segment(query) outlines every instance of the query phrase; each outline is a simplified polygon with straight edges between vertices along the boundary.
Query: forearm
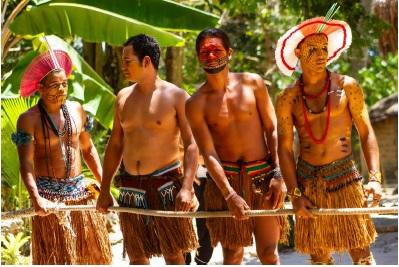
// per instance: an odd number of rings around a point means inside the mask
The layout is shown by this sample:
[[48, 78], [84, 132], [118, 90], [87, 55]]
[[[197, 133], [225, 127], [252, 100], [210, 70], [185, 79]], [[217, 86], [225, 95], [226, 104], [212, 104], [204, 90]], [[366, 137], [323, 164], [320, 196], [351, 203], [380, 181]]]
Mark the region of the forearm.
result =
[[296, 166], [293, 151], [280, 148], [278, 152], [278, 153], [280, 160], [280, 166], [282, 174], [284, 178], [284, 181], [287, 187], [288, 192], [291, 192], [294, 188], [298, 187], [297, 179], [296, 174]]
[[186, 189], [190, 191], [193, 191], [193, 183], [197, 168], [198, 168], [198, 162], [199, 154], [197, 145], [195, 143], [191, 143], [191, 144], [186, 147], [188, 148], [185, 148], [184, 159], [184, 178], [182, 186], [182, 188]]
[[368, 170], [380, 171], [379, 152], [378, 144], [374, 133], [373, 129], [370, 129], [360, 137], [363, 152], [368, 168]]
[[205, 165], [206, 165], [208, 171], [224, 197], [228, 196], [234, 190], [231, 186], [224, 172], [224, 170], [220, 163], [216, 157], [211, 155], [206, 155], [208, 156], [204, 156]]
[[25, 166], [22, 164], [21, 163], [20, 170], [21, 176], [25, 186], [29, 194], [32, 201], [36, 201], [36, 199], [40, 197], [38, 191], [33, 170], [33, 166]]
[[279, 166], [279, 159], [277, 149], [278, 151], [277, 144], [277, 131], [275, 126], [273, 129], [269, 129], [265, 131], [266, 135], [268, 148], [271, 154], [272, 159], [272, 163], [273, 161], [275, 167]]
[[101, 186], [101, 190], [109, 191], [112, 180], [121, 162], [122, 158], [122, 149], [123, 149], [121, 145], [111, 145], [109, 144], [106, 149], [104, 158], [103, 171]]
[[83, 158], [86, 164], [93, 174], [97, 181], [101, 183], [102, 177], [102, 168], [99, 156], [98, 155], [96, 148], [93, 146], [90, 147], [90, 148], [84, 151], [82, 151]]

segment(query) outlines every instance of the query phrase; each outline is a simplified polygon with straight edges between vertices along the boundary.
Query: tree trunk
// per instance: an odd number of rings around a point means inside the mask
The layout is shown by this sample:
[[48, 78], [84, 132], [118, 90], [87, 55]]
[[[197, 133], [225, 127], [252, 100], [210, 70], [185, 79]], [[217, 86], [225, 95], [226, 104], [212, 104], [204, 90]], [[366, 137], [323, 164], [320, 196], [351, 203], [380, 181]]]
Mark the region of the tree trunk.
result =
[[165, 65], [166, 69], [166, 80], [180, 87], [181, 87], [182, 82], [182, 78], [183, 56], [183, 48], [181, 47], [168, 47], [166, 51]]
[[381, 53], [385, 56], [388, 52], [397, 53], [398, 45], [398, 0], [374, 0], [372, 9], [375, 15], [382, 20], [387, 23], [392, 27], [384, 31], [381, 35], [379, 39], [379, 46]]

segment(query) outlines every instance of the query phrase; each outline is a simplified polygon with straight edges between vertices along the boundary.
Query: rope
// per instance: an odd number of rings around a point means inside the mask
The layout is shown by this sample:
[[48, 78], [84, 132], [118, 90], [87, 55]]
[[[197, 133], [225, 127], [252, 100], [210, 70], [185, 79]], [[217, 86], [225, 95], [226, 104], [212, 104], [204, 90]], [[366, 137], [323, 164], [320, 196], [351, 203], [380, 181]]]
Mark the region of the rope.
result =
[[[110, 211], [132, 213], [140, 215], [163, 217], [195, 218], [209, 218], [234, 217], [230, 211], [215, 211], [211, 212], [201, 211], [194, 212], [172, 211], [167, 211], [118, 207], [111, 207], [107, 209]], [[314, 215], [348, 215], [371, 214], [377, 214], [381, 213], [388, 214], [398, 214], [398, 207], [380, 207], [378, 208], [356, 208], [322, 209], [311, 209], [311, 213]], [[248, 217], [273, 216], [279, 216], [294, 215], [293, 209], [281, 209], [279, 210], [249, 210], [245, 212]], [[93, 205], [71, 205], [67, 206], [63, 205], [57, 205], [46, 208], [49, 213], [55, 213], [63, 211], [95, 211], [96, 207]], [[5, 221], [20, 218], [35, 216], [35, 212], [33, 208], [7, 212], [1, 214], [1, 220]]]

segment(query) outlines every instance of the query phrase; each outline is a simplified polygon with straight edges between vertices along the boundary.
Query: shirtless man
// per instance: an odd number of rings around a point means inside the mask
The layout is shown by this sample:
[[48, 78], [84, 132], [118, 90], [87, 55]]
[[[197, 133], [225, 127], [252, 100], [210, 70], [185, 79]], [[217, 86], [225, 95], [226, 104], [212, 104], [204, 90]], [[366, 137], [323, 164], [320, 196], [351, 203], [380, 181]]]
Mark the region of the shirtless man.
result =
[[92, 123], [79, 103], [66, 100], [68, 88], [67, 76], [71, 73], [72, 63], [67, 53], [60, 50], [50, 51], [36, 57], [25, 72], [21, 84], [20, 94], [26, 98], [38, 91], [40, 95], [40, 99], [38, 103], [20, 116], [17, 123], [17, 132], [12, 135], [12, 140], [18, 147], [21, 175], [29, 194], [37, 216], [32, 218], [32, 264], [58, 265], [71, 264], [111, 264], [112, 258], [105, 217], [95, 212], [71, 212], [66, 221], [61, 222], [58, 214], [48, 214], [46, 207], [54, 205], [53, 200], [67, 205], [88, 204], [94, 204], [100, 189], [93, 179], [85, 179], [82, 174], [81, 155], [99, 183], [101, 182], [102, 169], [99, 158], [88, 131], [92, 128]]
[[[323, 18], [314, 18], [306, 21], [286, 33], [278, 42], [276, 53], [277, 63], [283, 74], [290, 75], [293, 71], [298, 58], [303, 73], [294, 85], [287, 88], [278, 99], [277, 105], [278, 131], [278, 152], [282, 170], [296, 215], [295, 241], [297, 250], [302, 253], [310, 254], [312, 264], [333, 264], [332, 251], [349, 251], [354, 264], [373, 264], [374, 260], [369, 248], [370, 244], [375, 240], [376, 234], [372, 221], [368, 215], [335, 216], [314, 216], [310, 213], [309, 208], [361, 208], [364, 204], [362, 178], [356, 168], [352, 155], [351, 137], [353, 122], [357, 129], [369, 170], [369, 182], [365, 188], [366, 197], [370, 192], [374, 197], [374, 206], [381, 199], [381, 178], [378, 145], [368, 115], [363, 93], [356, 80], [350, 77], [330, 72], [325, 66], [338, 57], [342, 51], [349, 47], [351, 38], [350, 28], [345, 22], [336, 20], [325, 22]], [[296, 165], [293, 153], [293, 127], [297, 129], [300, 145], [300, 154]]]
[[[128, 39], [123, 48], [123, 71], [128, 80], [136, 83], [123, 89], [117, 95], [113, 128], [105, 153], [103, 179], [100, 196], [97, 205], [97, 209], [102, 212], [107, 212], [107, 208], [113, 204], [110, 188], [111, 181], [122, 160], [124, 165], [125, 171], [115, 179], [120, 188], [119, 206], [127, 207], [187, 211], [194, 210], [197, 201], [194, 194], [193, 181], [198, 163], [198, 150], [185, 115], [185, 102], [188, 97], [186, 92], [172, 84], [160, 79], [157, 74], [160, 55], [159, 44], [151, 37], [141, 34]], [[193, 250], [198, 246], [191, 220], [186, 218], [179, 219], [175, 218], [149, 217], [125, 213], [120, 213], [120, 220], [121, 228], [124, 238], [124, 246], [128, 254], [131, 264], [149, 264], [149, 257], [163, 255], [167, 264], [184, 264], [183, 253]], [[180, 135], [184, 144], [184, 176], [181, 170], [178, 151]]]
[[258, 75], [250, 73], [230, 73], [227, 65], [233, 51], [230, 47], [228, 36], [221, 29], [206, 29], [199, 34], [196, 41], [196, 49], [199, 60], [206, 73], [206, 81], [186, 103], [186, 113], [210, 176], [206, 186], [204, 198], [206, 210], [224, 210], [228, 208], [234, 215], [236, 219], [228, 218], [208, 219], [207, 223], [213, 247], [220, 241], [223, 248], [224, 264], [240, 264], [243, 257], [243, 247], [252, 245], [252, 232], [255, 236], [258, 256], [263, 264], [279, 264], [277, 245], [280, 238], [284, 223], [283, 217], [258, 217], [254, 219], [249, 219], [245, 215], [245, 211], [251, 209], [275, 209], [281, 207], [285, 193], [285, 186], [278, 168], [276, 129], [276, 119], [273, 106], [262, 78]]

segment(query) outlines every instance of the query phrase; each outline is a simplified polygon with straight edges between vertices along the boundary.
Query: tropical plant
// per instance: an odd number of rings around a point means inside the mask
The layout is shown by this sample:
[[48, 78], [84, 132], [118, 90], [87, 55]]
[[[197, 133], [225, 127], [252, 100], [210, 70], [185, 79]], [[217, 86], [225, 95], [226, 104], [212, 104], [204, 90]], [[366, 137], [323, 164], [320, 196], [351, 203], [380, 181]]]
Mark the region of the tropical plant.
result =
[[26, 257], [21, 254], [21, 248], [28, 242], [30, 238], [29, 236], [25, 236], [23, 232], [20, 232], [15, 235], [8, 232], [6, 236], [1, 235], [1, 263], [8, 265], [25, 265], [29, 264], [30, 257]]
[[394, 54], [389, 53], [386, 57], [374, 56], [367, 67], [363, 68], [359, 71], [359, 82], [361, 86], [365, 93], [366, 98], [364, 99], [369, 107], [371, 106], [379, 100], [385, 97], [393, 94], [397, 92], [398, 80], [398, 58], [397, 54], [393, 55]]

